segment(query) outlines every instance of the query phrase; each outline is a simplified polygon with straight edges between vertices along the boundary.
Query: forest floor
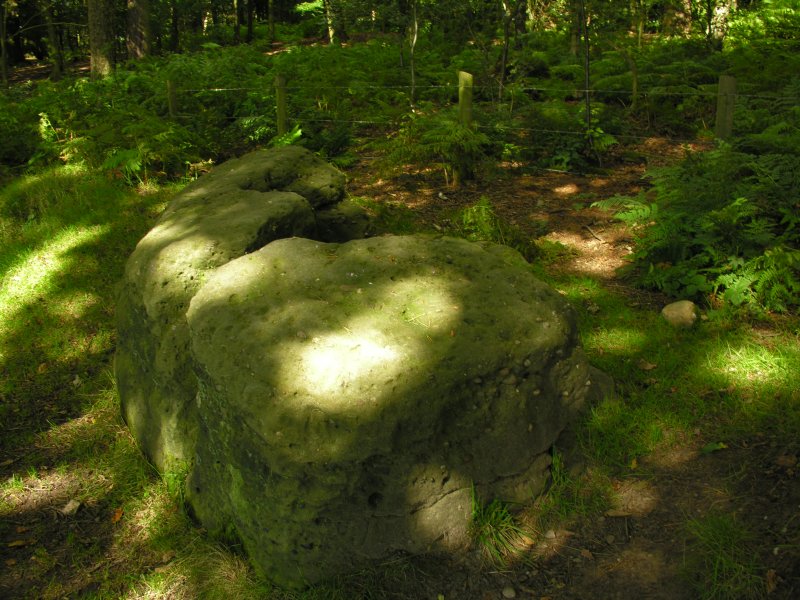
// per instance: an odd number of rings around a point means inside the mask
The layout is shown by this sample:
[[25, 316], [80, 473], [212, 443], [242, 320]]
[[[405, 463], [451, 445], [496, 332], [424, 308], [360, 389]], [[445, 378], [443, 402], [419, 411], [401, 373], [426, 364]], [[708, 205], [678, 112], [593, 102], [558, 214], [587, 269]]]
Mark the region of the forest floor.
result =
[[[605, 513], [576, 516], [550, 523], [545, 531], [528, 513], [520, 515], [521, 522], [529, 521], [531, 536], [519, 560], [501, 568], [487, 567], [481, 556], [460, 561], [421, 561], [423, 588], [406, 596], [432, 598], [489, 600], [497, 598], [576, 599], [659, 599], [696, 598], [699, 594], [687, 578], [687, 521], [723, 511], [739, 517], [758, 539], [742, 540], [742, 547], [727, 550], [760, 553], [766, 566], [753, 597], [794, 598], [800, 593], [800, 556], [796, 531], [800, 514], [800, 479], [795, 448], [772, 438], [769, 431], [757, 431], [725, 445], [725, 452], [711, 452], [703, 428], [699, 428], [633, 463], [632, 468], [611, 478], [611, 507]], [[424, 226], [445, 231], [453, 214], [486, 196], [503, 219], [535, 237], [545, 222], [548, 232], [544, 238], [567, 249], [557, 260], [546, 261], [546, 270], [557, 281], [566, 276], [590, 277], [637, 311], [659, 312], [671, 299], [632, 286], [617, 274], [634, 247], [632, 232], [609, 213], [591, 206], [592, 202], [617, 195], [632, 196], [648, 188], [644, 170], [679, 160], [691, 148], [653, 137], [635, 149], [647, 164], [620, 164], [598, 176], [541, 170], [530, 173], [510, 169], [487, 185], [469, 184], [458, 190], [446, 186], [441, 173], [410, 174], [386, 180], [370, 175], [370, 165], [362, 163], [350, 173], [350, 194], [410, 208]], [[587, 298], [588, 310], [583, 312], [590, 320], [600, 308]], [[768, 325], [759, 333], [767, 345], [773, 333]], [[731, 590], [717, 590], [719, 597], [738, 597], [732, 585]], [[787, 531], [795, 530], [793, 544], [787, 544]], [[715, 569], [713, 561], [702, 568]]]
[[[609, 502], [600, 510], [552, 510], [542, 519], [535, 504], [516, 515], [524, 530], [519, 554], [502, 567], [490, 565], [479, 551], [459, 558], [432, 556], [403, 559], [384, 566], [380, 574], [354, 576], [336, 584], [337, 592], [269, 593], [268, 599], [393, 598], [408, 600], [581, 599], [691, 599], [701, 597], [692, 575], [704, 570], [736, 579], [726, 591], [718, 580], [707, 598], [767, 597], [786, 600], [800, 596], [800, 443], [759, 422], [720, 439], [720, 426], [701, 412], [690, 427], [665, 434], [666, 441], [620, 466], [578, 460], [568, 474], [574, 481], [591, 480], [602, 470]], [[44, 370], [36, 359], [31, 364], [29, 417], [54, 423], [17, 423], [19, 440], [0, 461], [3, 483], [0, 506], [10, 517], [0, 524], [0, 596], [11, 598], [79, 597], [174, 598], [213, 597], [199, 592], [210, 578], [250, 580], [252, 574], [234, 554], [206, 548], [197, 529], [181, 520], [180, 509], [146, 467], [119, 420], [115, 399], [82, 414], [58, 397], [41, 397], [35, 387]], [[633, 232], [591, 203], [619, 194], [632, 195], [646, 189], [645, 168], [681, 158], [684, 148], [656, 138], [643, 141], [637, 151], [642, 161], [618, 164], [596, 176], [505, 167], [484, 181], [453, 190], [435, 170], [380, 177], [373, 162], [365, 158], [348, 170], [350, 194], [381, 205], [405, 207], [423, 230], [447, 230], [455, 212], [486, 196], [501, 217], [537, 238], [545, 224], [550, 248], [540, 260], [550, 283], [560, 290], [572, 286], [570, 299], [577, 307], [583, 331], [618, 328], [643, 329], [652, 346], [673, 346], [673, 367], [644, 363], [636, 351], [584, 343], [593, 363], [609, 359], [620, 390], [657, 390], [665, 412], [680, 405], [694, 368], [685, 356], [718, 330], [683, 334], [654, 326], [667, 298], [633, 287], [616, 272], [633, 249]], [[112, 333], [97, 357], [76, 357], [59, 379], [87, 386], [112, 366]], [[747, 327], [747, 343], [780, 353], [786, 340], [796, 344], [797, 329], [788, 332], [780, 323], [760, 322]], [[691, 535], [686, 523], [709, 524], [719, 514], [734, 515], [751, 537], [722, 536], [716, 548], [713, 537]], [[136, 226], [146, 231], [164, 202], [143, 198], [116, 217], [127, 231], [135, 217], [147, 222]], [[110, 284], [95, 318], [86, 339], [113, 327]], [[114, 253], [121, 265], [135, 240], [85, 251]], [[735, 394], [717, 386], [704, 391], [710, 402]], [[73, 322], [43, 318], [41, 330]], [[220, 576], [207, 565], [239, 565]], [[592, 281], [613, 301], [604, 302], [589, 286]], [[42, 294], [31, 310], [57, 301]], [[698, 539], [712, 543], [707, 552], [698, 552]], [[609, 313], [628, 309], [637, 320]], [[263, 597], [232, 591], [228, 597]], [[70, 514], [68, 500], [82, 498]], [[781, 392], [796, 401], [796, 389]], [[686, 564], [705, 555], [706, 564]], [[87, 262], [87, 279], [96, 275]], [[81, 313], [76, 323], [93, 319]], [[723, 345], [737, 340], [721, 335]], [[632, 371], [637, 382], [623, 380]], [[622, 403], [645, 401], [623, 397]], [[137, 469], [147, 475], [130, 476]]]

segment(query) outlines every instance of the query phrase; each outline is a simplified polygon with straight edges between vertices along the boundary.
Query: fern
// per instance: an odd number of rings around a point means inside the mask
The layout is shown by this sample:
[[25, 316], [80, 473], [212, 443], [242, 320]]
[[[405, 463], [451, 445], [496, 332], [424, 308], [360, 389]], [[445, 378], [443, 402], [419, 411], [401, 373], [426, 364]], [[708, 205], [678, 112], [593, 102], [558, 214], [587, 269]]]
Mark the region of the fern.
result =
[[[701, 155], [688, 155], [680, 164], [652, 172], [653, 189], [636, 197], [616, 197], [596, 203], [600, 207], [617, 211], [617, 217], [634, 227], [638, 242], [628, 271], [640, 285], [657, 289], [671, 295], [700, 299], [711, 295], [734, 306], [747, 306], [757, 310], [790, 311], [800, 306], [800, 219], [797, 215], [798, 177], [800, 170], [800, 148], [790, 146], [781, 152], [758, 156], [726, 146]], [[753, 140], [746, 139], [743, 147]]]
[[615, 217], [631, 226], [640, 226], [650, 222], [658, 216], [658, 205], [654, 203], [647, 203], [646, 193], [642, 193], [634, 197], [628, 197], [616, 195], [610, 198], [594, 202], [591, 206], [607, 210], [612, 210], [616, 211]]
[[112, 151], [101, 166], [102, 169], [112, 171], [112, 173], [119, 173], [129, 185], [142, 181], [139, 174], [143, 171], [146, 163], [146, 150], [141, 146], [137, 148], [125, 149], [121, 150], [117, 149]]
[[[472, 241], [487, 241], [508, 246], [519, 251], [529, 262], [539, 255], [536, 245], [531, 241], [531, 237], [525, 234], [516, 227], [497, 215], [489, 199], [483, 196], [478, 202], [459, 211], [452, 220], [454, 234]], [[546, 231], [538, 231], [539, 236], [545, 235]]]
[[302, 129], [297, 125], [295, 125], [292, 130], [276, 136], [270, 141], [270, 146], [275, 147], [288, 146], [296, 143], [302, 136]]
[[754, 283], [754, 291], [761, 304], [774, 310], [783, 312], [797, 306], [800, 301], [800, 250], [783, 246], [778, 246], [767, 250], [764, 254], [753, 261], [755, 266], [759, 273], [758, 278]]
[[437, 113], [427, 114], [412, 114], [407, 120], [396, 137], [390, 143], [390, 150], [388, 161], [395, 164], [409, 162], [419, 165], [440, 164], [448, 181], [459, 172], [469, 177], [475, 175], [488, 160], [487, 148], [491, 144], [488, 136], [480, 131], [462, 124], [451, 109]]

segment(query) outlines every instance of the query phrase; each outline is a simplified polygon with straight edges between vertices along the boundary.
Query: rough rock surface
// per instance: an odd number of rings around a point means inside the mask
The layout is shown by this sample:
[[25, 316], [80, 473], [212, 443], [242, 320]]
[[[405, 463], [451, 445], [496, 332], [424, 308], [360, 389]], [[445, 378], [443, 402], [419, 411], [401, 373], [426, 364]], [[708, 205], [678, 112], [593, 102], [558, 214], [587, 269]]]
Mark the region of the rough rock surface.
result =
[[[467, 547], [473, 493], [484, 500], [529, 501], [546, 483], [552, 445], [586, 403], [608, 390], [606, 377], [589, 366], [578, 344], [573, 312], [561, 296], [532, 275], [521, 255], [508, 248], [438, 236], [392, 236], [346, 241], [348, 221], [359, 236], [367, 227], [350, 206], [333, 206], [337, 197], [319, 173], [309, 178], [324, 191], [311, 191], [290, 177], [273, 177], [272, 160], [307, 159], [293, 148], [282, 156], [273, 151], [227, 163], [178, 197], [130, 258], [120, 299], [117, 375], [124, 415], [140, 445], [161, 469], [183, 460], [191, 466], [186, 497], [199, 520], [213, 533], [239, 538], [255, 566], [265, 577], [286, 586], [300, 586], [383, 559], [395, 552], [456, 551]], [[283, 191], [260, 189], [266, 180], [280, 181]]]
[[199, 399], [201, 422], [196, 468], [190, 482], [190, 500], [200, 520], [213, 531], [234, 527], [254, 563], [271, 579], [290, 585], [317, 580], [387, 556], [393, 551], [455, 550], [467, 546], [473, 484], [483, 498], [528, 501], [543, 487], [549, 464], [548, 450], [589, 396], [598, 390], [595, 377], [577, 345], [573, 314], [561, 296], [532, 276], [512, 255], [457, 239], [406, 236], [368, 239], [337, 245], [296, 238], [280, 240], [216, 270], [192, 300], [187, 316], [200, 385]]
[[190, 300], [198, 290], [205, 273], [273, 240], [294, 235], [315, 237], [319, 233], [314, 213], [333, 209], [343, 197], [345, 180], [342, 174], [308, 151], [297, 146], [255, 152], [225, 163], [188, 186], [173, 200], [156, 225], [139, 243], [128, 262], [118, 298], [117, 311], [118, 342], [115, 363], [115, 371], [124, 417], [145, 454], [161, 469], [173, 468], [179, 462], [193, 459], [196, 433], [195, 400], [197, 385], [190, 364], [188, 331], [185, 315]]

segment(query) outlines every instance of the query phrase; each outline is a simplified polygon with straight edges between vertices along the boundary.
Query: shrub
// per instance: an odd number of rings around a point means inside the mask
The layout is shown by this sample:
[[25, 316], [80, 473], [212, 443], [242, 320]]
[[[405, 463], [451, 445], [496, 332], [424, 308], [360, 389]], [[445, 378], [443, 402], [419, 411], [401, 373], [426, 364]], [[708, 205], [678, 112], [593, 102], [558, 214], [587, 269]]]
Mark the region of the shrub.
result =
[[[785, 149], [783, 153], [749, 154], [725, 145], [712, 152], [688, 155], [680, 164], [651, 172], [654, 189], [635, 198], [616, 198], [596, 204], [606, 207], [622, 207], [617, 216], [635, 226], [638, 232], [637, 250], [632, 257], [632, 274], [641, 285], [658, 289], [673, 296], [710, 297], [733, 304], [786, 312], [800, 306], [800, 222], [798, 198], [800, 187], [800, 145]], [[743, 143], [763, 142], [772, 137], [768, 131]]]
[[448, 182], [458, 183], [460, 179], [466, 179], [475, 176], [488, 161], [489, 137], [477, 129], [461, 124], [454, 108], [441, 111], [411, 113], [389, 145], [390, 152], [387, 161], [391, 164], [413, 163], [419, 165], [428, 165], [432, 163], [440, 165]]

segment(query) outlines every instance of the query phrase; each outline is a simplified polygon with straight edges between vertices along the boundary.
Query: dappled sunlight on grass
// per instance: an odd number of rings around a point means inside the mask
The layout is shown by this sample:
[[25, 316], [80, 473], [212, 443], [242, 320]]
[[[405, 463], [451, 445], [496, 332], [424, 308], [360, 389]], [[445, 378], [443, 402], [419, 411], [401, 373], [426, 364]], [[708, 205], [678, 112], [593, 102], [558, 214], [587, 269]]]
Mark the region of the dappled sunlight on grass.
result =
[[24, 220], [30, 220], [43, 214], [55, 207], [60, 209], [66, 204], [81, 208], [86, 206], [85, 199], [79, 192], [84, 180], [89, 178], [88, 170], [84, 164], [72, 164], [55, 166], [35, 174], [27, 175], [16, 179], [4, 188], [0, 189], [0, 205], [5, 213]]
[[763, 433], [763, 428], [767, 427], [779, 438], [796, 446], [800, 430], [800, 347], [793, 336], [775, 336], [768, 345], [756, 342], [753, 338], [739, 333], [732, 333], [707, 348], [703, 360], [698, 362], [693, 376], [711, 405], [720, 425], [727, 434], [735, 435]]
[[[69, 252], [79, 246], [98, 239], [109, 231], [109, 225], [96, 225], [88, 227], [70, 227], [65, 229], [57, 236], [29, 254], [15, 266], [7, 271], [0, 286], [0, 313], [5, 327], [21, 309], [21, 305], [32, 303], [37, 295], [53, 292], [53, 278], [71, 267], [72, 259], [68, 256]], [[4, 329], [0, 329], [1, 335]]]
[[223, 600], [253, 598], [265, 598], [270, 590], [266, 584], [256, 581], [249, 565], [242, 557], [208, 543], [198, 537], [191, 541], [189, 546], [179, 549], [178, 553], [167, 551], [161, 555], [161, 563], [148, 573], [142, 575], [137, 583], [133, 584], [122, 598], [129, 600], [153, 600], [165, 598], [190, 600], [200, 598]]
[[585, 430], [587, 448], [594, 459], [601, 463], [628, 468], [637, 457], [648, 454], [665, 442], [665, 425], [657, 410], [647, 405], [635, 407], [619, 398], [611, 398], [593, 408]]
[[30, 512], [45, 509], [51, 509], [55, 511], [62, 508], [69, 500], [81, 498], [83, 502], [87, 499], [83, 491], [91, 482], [99, 487], [102, 481], [91, 470], [72, 465], [67, 469], [50, 469], [40, 472], [34, 471], [30, 474], [14, 476], [2, 484], [0, 491], [4, 502], [0, 507], [0, 514], [6, 518], [12, 518], [19, 512]]
[[[31, 527], [29, 538], [39, 540], [20, 549], [14, 577], [29, 577], [40, 597], [193, 598], [348, 598], [357, 585], [391, 590], [391, 575], [362, 575], [300, 593], [275, 590], [257, 579], [253, 570], [236, 551], [210, 543], [183, 507], [181, 474], [167, 473], [162, 480], [144, 459], [120, 417], [114, 382], [107, 374], [113, 347], [113, 286], [131, 249], [163, 204], [164, 198], [129, 197], [116, 189], [108, 207], [80, 215], [79, 178], [73, 172], [60, 195], [39, 198], [53, 182], [28, 181], [20, 214], [56, 208], [69, 219], [50, 215], [19, 223], [14, 237], [2, 233], [0, 239], [13, 241], [0, 265], [6, 272], [0, 291], [0, 362], [15, 380], [0, 387], [21, 409], [0, 406], [0, 416], [13, 418], [9, 456], [0, 487], [0, 518]], [[787, 461], [800, 451], [800, 352], [796, 338], [787, 333], [756, 335], [747, 323], [719, 314], [687, 331], [671, 329], [661, 318], [657, 308], [643, 306], [586, 276], [561, 274], [549, 278], [576, 308], [583, 344], [593, 364], [616, 378], [617, 393], [591, 406], [579, 434], [583, 471], [573, 472], [558, 464], [550, 490], [519, 515], [529, 536], [518, 539], [520, 558], [509, 570], [578, 551], [579, 521], [631, 519], [634, 528], [681, 503], [693, 513], [671, 512], [676, 527], [710, 507], [725, 510], [739, 503], [736, 477], [721, 472], [691, 490], [677, 489], [673, 482], [704, 467], [711, 472], [736, 449], [743, 458], [754, 444], [773, 445]], [[343, 382], [359, 380], [366, 370], [385, 371], [390, 376], [396, 360], [396, 341], [370, 328], [369, 320], [353, 320], [341, 333], [293, 337], [309, 387], [331, 395]], [[587, 560], [600, 571], [623, 573], [633, 581], [671, 562], [654, 548], [614, 547], [609, 543]], [[443, 287], [439, 296], [407, 308], [406, 321], [418, 331], [420, 348], [434, 335], [451, 336], [459, 308]], [[571, 251], [552, 245], [546, 252], [563, 262]], [[81, 504], [72, 517], [60, 512], [71, 499]], [[580, 190], [565, 187], [557, 191], [568, 197]], [[771, 468], [773, 455], [754, 466]], [[2, 533], [13, 537], [16, 525], [7, 525]], [[389, 215], [396, 225], [410, 215]]]
[[85, 316], [91, 311], [95, 310], [101, 306], [103, 300], [96, 294], [88, 291], [76, 290], [72, 291], [64, 292], [58, 300], [59, 317], [63, 319], [80, 319]]
[[137, 469], [131, 462], [144, 464], [129, 434], [119, 419], [117, 407], [113, 403], [114, 393], [110, 391], [81, 416], [53, 426], [36, 436], [37, 455], [56, 467], [45, 467], [38, 472], [13, 478], [4, 484], [3, 492], [10, 511], [35, 511], [46, 507], [58, 509], [70, 500], [77, 500], [83, 505], [91, 505], [103, 501], [106, 496], [125, 492], [140, 485], [143, 475], [141, 467]]
[[738, 344], [727, 343], [714, 354], [709, 354], [706, 365], [707, 369], [717, 374], [734, 386], [753, 389], [763, 386], [772, 387], [784, 387], [797, 383], [800, 378], [797, 370], [800, 365], [800, 352], [796, 348], [792, 351], [785, 347], [768, 348], [746, 340]]
[[626, 326], [617, 326], [606, 328], [598, 328], [585, 332], [583, 336], [583, 342], [589, 351], [594, 350], [600, 353], [612, 352], [616, 355], [635, 356], [648, 346], [650, 339], [647, 331]]
[[62, 456], [91, 456], [95, 450], [105, 450], [120, 431], [127, 431], [120, 420], [116, 392], [111, 374], [106, 374], [106, 388], [95, 396], [92, 404], [82, 415], [58, 424], [52, 424], [50, 428], [36, 435], [36, 447], [46, 453]]

